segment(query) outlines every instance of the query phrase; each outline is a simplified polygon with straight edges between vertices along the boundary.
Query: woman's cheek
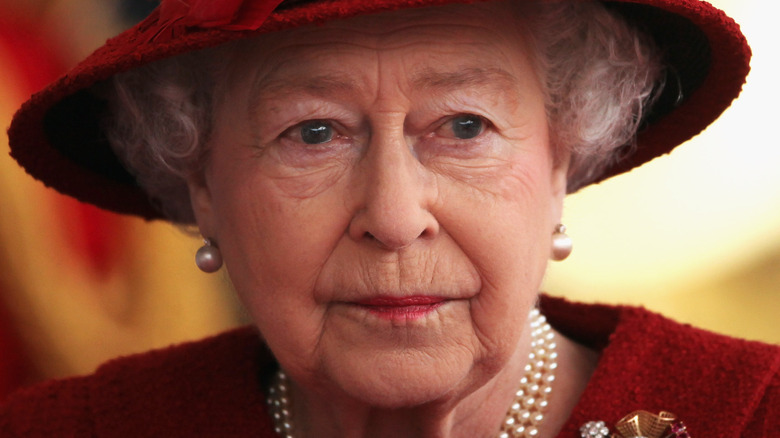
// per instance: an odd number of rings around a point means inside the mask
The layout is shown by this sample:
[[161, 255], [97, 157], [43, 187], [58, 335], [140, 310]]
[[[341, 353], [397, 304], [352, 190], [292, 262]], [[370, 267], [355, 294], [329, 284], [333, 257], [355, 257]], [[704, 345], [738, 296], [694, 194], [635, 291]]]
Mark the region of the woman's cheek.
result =
[[275, 147], [263, 156], [260, 171], [262, 178], [266, 179], [285, 196], [297, 199], [305, 199], [314, 198], [333, 186], [348, 173], [349, 169], [354, 166], [357, 153], [353, 150], [352, 145], [338, 145], [330, 150], [322, 147], [312, 148], [305, 148], [301, 145]]

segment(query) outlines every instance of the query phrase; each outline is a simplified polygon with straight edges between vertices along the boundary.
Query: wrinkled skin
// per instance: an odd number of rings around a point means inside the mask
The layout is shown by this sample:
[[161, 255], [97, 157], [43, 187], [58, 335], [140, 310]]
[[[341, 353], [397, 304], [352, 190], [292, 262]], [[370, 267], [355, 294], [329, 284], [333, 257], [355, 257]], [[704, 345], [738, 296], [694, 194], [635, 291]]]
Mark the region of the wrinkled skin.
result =
[[[511, 399], [528, 352], [527, 313], [534, 305], [550, 251], [550, 236], [561, 215], [566, 170], [553, 155], [539, 78], [514, 13], [506, 3], [474, 6], [451, 6], [366, 17], [267, 36], [238, 48], [210, 141], [211, 157], [204, 173], [189, 182], [200, 232], [219, 243], [232, 282], [267, 343], [293, 381], [294, 418], [300, 431], [318, 436], [494, 436]], [[417, 313], [380, 315], [359, 303], [375, 297], [440, 297], [443, 302]]]

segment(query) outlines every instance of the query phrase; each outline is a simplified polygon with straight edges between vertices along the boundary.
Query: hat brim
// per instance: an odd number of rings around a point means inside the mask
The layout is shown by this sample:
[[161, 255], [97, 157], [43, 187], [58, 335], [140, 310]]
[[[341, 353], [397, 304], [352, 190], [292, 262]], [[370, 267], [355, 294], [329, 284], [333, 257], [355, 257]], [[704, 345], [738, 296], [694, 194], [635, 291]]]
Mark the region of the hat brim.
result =
[[[31, 175], [64, 194], [118, 213], [135, 215], [150, 219], [163, 218], [162, 212], [154, 205], [113, 153], [100, 127], [100, 119], [106, 110], [106, 104], [89, 91], [90, 87], [120, 72], [175, 55], [257, 35], [360, 15], [410, 8], [462, 2], [457, 0], [385, 0], [366, 2], [362, 0], [302, 1], [283, 2], [257, 30], [229, 30], [192, 28], [165, 41], [148, 40], [144, 38], [157, 23], [160, 11], [155, 11], [141, 23], [109, 41], [64, 76], [33, 96], [16, 114], [8, 131], [11, 154]], [[637, 136], [636, 147], [608, 168], [594, 183], [623, 173], [668, 152], [702, 131], [724, 111], [739, 94], [749, 71], [750, 49], [737, 24], [721, 11], [708, 3], [695, 0], [630, 0], [602, 2], [647, 32], [662, 49], [669, 74], [666, 87]]]

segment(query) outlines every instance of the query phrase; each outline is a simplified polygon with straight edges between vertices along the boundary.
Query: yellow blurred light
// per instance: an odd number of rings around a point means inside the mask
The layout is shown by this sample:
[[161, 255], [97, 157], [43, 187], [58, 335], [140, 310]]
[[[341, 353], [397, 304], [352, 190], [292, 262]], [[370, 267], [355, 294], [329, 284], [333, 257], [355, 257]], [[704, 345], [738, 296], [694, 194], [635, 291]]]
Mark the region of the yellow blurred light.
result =
[[[580, 300], [643, 304], [678, 319], [730, 334], [780, 342], [780, 329], [773, 319], [780, 314], [780, 265], [767, 268], [764, 260], [780, 253], [780, 143], [777, 137], [780, 65], [777, 58], [774, 17], [780, 13], [780, 2], [717, 0], [712, 4], [723, 9], [741, 25], [754, 52], [751, 74], [741, 96], [713, 126], [672, 153], [625, 175], [587, 189], [566, 199], [564, 220], [575, 243], [575, 251], [568, 261], [551, 266], [543, 290]], [[761, 291], [750, 289], [760, 285]]]

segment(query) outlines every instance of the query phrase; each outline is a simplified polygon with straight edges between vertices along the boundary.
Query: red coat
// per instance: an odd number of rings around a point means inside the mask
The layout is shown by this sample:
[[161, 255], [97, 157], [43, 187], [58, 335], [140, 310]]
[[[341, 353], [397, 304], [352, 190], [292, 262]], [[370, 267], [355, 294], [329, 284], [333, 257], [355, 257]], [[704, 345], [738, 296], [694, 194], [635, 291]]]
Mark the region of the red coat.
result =
[[[579, 437], [578, 428], [587, 421], [604, 420], [610, 425], [633, 410], [670, 411], [683, 420], [693, 438], [736, 437], [780, 437], [780, 347], [733, 339], [676, 323], [640, 308], [597, 306], [570, 303], [559, 299], [543, 298], [542, 309], [552, 324], [567, 336], [601, 351], [598, 367], [559, 437]], [[0, 437], [52, 437], [73, 436], [120, 437], [234, 436], [275, 437], [265, 407], [262, 381], [275, 371], [274, 361], [253, 328], [243, 328], [201, 341], [111, 361], [89, 376], [51, 382], [20, 392], [0, 408]]]

